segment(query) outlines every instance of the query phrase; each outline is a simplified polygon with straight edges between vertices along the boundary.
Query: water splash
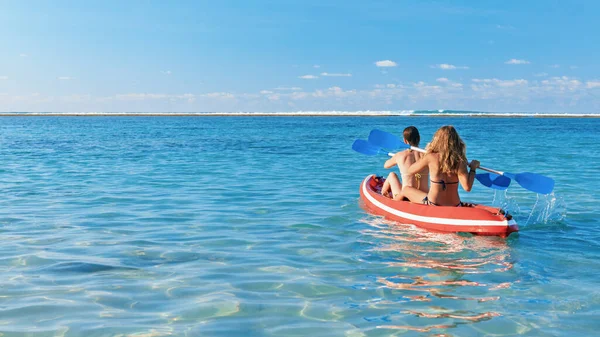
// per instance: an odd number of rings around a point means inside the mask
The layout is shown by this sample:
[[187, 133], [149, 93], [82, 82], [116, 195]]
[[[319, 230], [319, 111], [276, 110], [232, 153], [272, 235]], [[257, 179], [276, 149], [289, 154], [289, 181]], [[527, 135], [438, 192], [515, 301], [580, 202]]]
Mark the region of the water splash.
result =
[[563, 198], [554, 194], [554, 191], [553, 193], [546, 195], [537, 194], [536, 202], [532, 208], [526, 224], [528, 225], [533, 224], [545, 224], [564, 221], [566, 214], [566, 205]]
[[499, 208], [503, 209], [513, 216], [520, 213], [521, 209], [519, 205], [515, 199], [508, 196], [507, 190], [494, 190], [494, 196], [492, 201], [492, 205]]
[[[566, 205], [562, 197], [555, 195], [554, 192], [547, 195], [537, 194], [535, 202], [528, 214], [527, 219], [524, 223], [525, 226], [530, 225], [546, 225], [563, 221], [566, 216]], [[520, 206], [515, 197], [509, 195], [507, 190], [495, 190], [492, 202], [492, 205], [503, 209], [514, 216], [524, 213], [527, 214], [527, 210], [523, 210]]]

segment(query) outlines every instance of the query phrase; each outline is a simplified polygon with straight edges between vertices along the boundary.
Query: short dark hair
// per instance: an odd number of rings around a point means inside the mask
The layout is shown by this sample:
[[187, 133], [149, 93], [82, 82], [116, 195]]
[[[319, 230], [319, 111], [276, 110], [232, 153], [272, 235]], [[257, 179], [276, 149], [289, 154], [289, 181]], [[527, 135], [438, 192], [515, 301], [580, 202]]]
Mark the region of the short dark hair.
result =
[[420, 139], [420, 135], [418, 130], [417, 128], [413, 126], [408, 126], [410, 127], [405, 128], [403, 132], [403, 136], [406, 141], [407, 141], [409, 145], [417, 147], [419, 146]]

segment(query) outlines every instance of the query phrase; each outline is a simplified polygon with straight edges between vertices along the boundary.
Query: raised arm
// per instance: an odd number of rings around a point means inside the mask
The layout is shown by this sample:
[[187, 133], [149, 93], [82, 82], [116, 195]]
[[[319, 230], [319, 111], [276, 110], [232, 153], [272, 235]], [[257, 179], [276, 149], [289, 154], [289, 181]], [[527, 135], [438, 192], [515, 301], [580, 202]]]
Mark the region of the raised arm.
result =
[[430, 159], [431, 159], [431, 154], [427, 154], [414, 163], [409, 167], [407, 173], [405, 174], [412, 175], [422, 171], [424, 168], [428, 167]]
[[479, 161], [473, 159], [468, 165], [469, 170], [467, 173], [467, 164], [465, 163], [459, 167], [458, 176], [461, 185], [465, 191], [470, 192], [472, 188], [475, 178], [476, 172], [476, 168], [479, 167]]
[[384, 163], [384, 168], [387, 169], [392, 168], [392, 167], [397, 165], [397, 161], [401, 153], [397, 153], [389, 159]]

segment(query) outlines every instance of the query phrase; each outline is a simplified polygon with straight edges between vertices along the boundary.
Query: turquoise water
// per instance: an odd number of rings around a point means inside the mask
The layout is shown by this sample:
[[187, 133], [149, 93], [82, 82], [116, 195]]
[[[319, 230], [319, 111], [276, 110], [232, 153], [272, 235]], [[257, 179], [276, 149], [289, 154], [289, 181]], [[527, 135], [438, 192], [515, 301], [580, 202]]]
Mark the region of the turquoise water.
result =
[[[600, 226], [598, 222], [600, 141], [600, 119], [421, 117], [1, 117], [0, 122], [0, 184], [3, 194], [0, 205], [0, 328], [1, 336], [481, 336], [591, 336], [599, 330], [600, 302]], [[373, 127], [397, 133], [409, 124], [417, 126], [426, 141], [440, 125], [454, 124], [468, 145], [468, 157], [480, 160], [484, 166], [516, 173], [530, 170], [556, 179], [555, 195], [540, 198], [515, 184], [504, 194], [476, 185], [471, 193], [462, 193], [465, 201], [504, 205], [512, 211], [522, 230], [506, 239], [433, 233], [370, 216], [359, 207], [359, 184], [367, 174], [388, 172], [381, 168], [384, 158], [368, 157], [353, 152], [350, 147], [355, 138], [365, 138]]]

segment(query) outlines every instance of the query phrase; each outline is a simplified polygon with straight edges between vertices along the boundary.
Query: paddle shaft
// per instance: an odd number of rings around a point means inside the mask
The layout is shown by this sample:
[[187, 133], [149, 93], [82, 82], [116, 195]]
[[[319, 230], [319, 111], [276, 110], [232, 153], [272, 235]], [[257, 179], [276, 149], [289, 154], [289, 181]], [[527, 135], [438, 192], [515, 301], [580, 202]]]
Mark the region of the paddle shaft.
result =
[[[504, 172], [499, 171], [479, 166], [478, 169], [480, 169], [489, 172], [499, 175], [504, 175]], [[426, 153], [426, 150], [414, 146], [410, 146], [409, 149], [412, 150], [423, 153]], [[392, 156], [395, 154], [390, 152], [389, 154], [388, 152], [388, 156]]]

